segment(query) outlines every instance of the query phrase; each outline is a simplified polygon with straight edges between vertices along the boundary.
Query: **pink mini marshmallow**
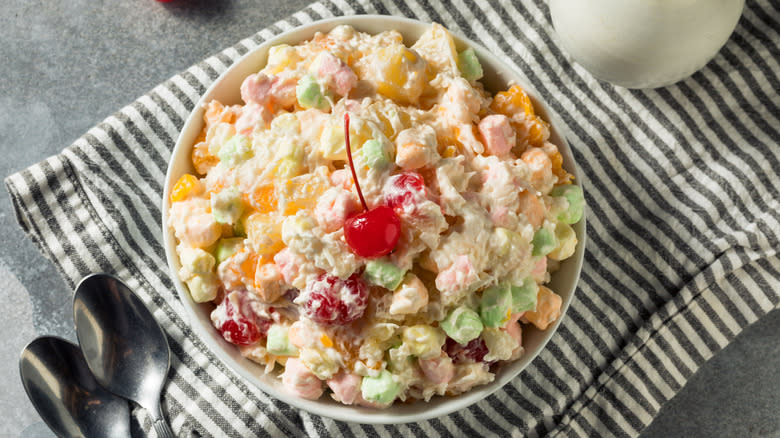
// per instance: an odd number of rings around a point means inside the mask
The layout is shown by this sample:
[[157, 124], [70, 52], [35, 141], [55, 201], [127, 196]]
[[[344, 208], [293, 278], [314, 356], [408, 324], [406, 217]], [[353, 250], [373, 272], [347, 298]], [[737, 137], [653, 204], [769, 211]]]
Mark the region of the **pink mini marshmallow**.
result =
[[314, 215], [321, 228], [328, 233], [333, 232], [341, 228], [348, 217], [359, 210], [358, 205], [351, 192], [345, 190], [333, 189], [328, 189], [318, 201], [314, 211]]
[[352, 176], [348, 168], [334, 170], [330, 175], [330, 180], [332, 185], [346, 189], [350, 191], [353, 184]]
[[510, 317], [510, 319], [504, 328], [505, 331], [517, 341], [518, 345], [522, 345], [522, 330], [521, 326], [518, 322], [524, 314], [526, 312], [521, 312], [517, 313], [513, 313]]
[[338, 94], [343, 96], [347, 95], [352, 88], [356, 85], [358, 78], [351, 68], [338, 58], [330, 53], [324, 52], [319, 56], [320, 62], [317, 74], [326, 81], [331, 88]]
[[289, 358], [285, 365], [285, 369], [281, 377], [285, 388], [292, 393], [303, 398], [314, 400], [318, 399], [323, 393], [322, 383], [320, 379], [310, 371], [300, 359], [296, 358]]
[[220, 226], [215, 220], [209, 209], [210, 205], [207, 200], [200, 198], [195, 198], [184, 201], [172, 203], [170, 221], [174, 228], [176, 237], [189, 246], [194, 247], [205, 247], [211, 245], [217, 241], [221, 235]]
[[262, 73], [257, 73], [248, 76], [242, 83], [240, 88], [242, 100], [247, 103], [254, 102], [262, 104], [266, 102], [270, 93], [271, 85], [271, 79], [266, 75]]
[[454, 377], [455, 369], [451, 359], [442, 351], [441, 356], [433, 359], [418, 359], [418, 363], [420, 367], [427, 379], [436, 384], [447, 383]]
[[498, 156], [506, 155], [514, 145], [516, 140], [516, 135], [509, 122], [509, 118], [504, 115], [498, 114], [487, 116], [480, 121], [478, 128], [483, 138], [486, 147], [489, 153]]
[[544, 282], [547, 268], [547, 257], [542, 257], [536, 264], [532, 270], [530, 275], [538, 284]]
[[290, 108], [297, 102], [296, 89], [297, 83], [297, 79], [293, 77], [279, 76], [274, 76], [271, 80], [271, 85], [270, 94], [273, 99], [273, 103], [278, 106], [284, 108]]
[[283, 278], [277, 265], [273, 263], [267, 263], [263, 264], [258, 264], [255, 275], [255, 287], [258, 295], [265, 303], [271, 303], [278, 299], [283, 294], [284, 290], [282, 287]]
[[274, 256], [274, 261], [285, 283], [291, 285], [296, 277], [298, 276], [300, 266], [303, 262], [302, 258], [292, 252], [289, 248], [285, 247]]
[[512, 360], [519, 358], [522, 352], [522, 327], [519, 321], [526, 312], [519, 312], [511, 315], [509, 321], [503, 329], [507, 333], [515, 340], [517, 341], [517, 345], [514, 349], [513, 347], [511, 359]]
[[249, 76], [244, 80], [240, 88], [241, 92], [241, 98], [247, 103], [253, 102], [262, 106], [272, 103], [285, 108], [292, 106], [297, 100], [295, 92], [296, 82], [295, 78], [276, 76], [270, 77], [262, 73], [257, 73]]
[[255, 102], [251, 102], [242, 108], [241, 114], [236, 121], [235, 125], [237, 133], [247, 136], [251, 134], [257, 126], [265, 126], [274, 116], [263, 106]]
[[454, 293], [462, 289], [477, 280], [477, 274], [468, 256], [464, 255], [459, 255], [449, 267], [438, 273], [435, 282], [436, 287], [446, 295]]
[[333, 392], [332, 397], [337, 401], [347, 405], [351, 405], [357, 401], [361, 395], [361, 389], [362, 377], [358, 375], [342, 370], [332, 378], [327, 381], [327, 385]]

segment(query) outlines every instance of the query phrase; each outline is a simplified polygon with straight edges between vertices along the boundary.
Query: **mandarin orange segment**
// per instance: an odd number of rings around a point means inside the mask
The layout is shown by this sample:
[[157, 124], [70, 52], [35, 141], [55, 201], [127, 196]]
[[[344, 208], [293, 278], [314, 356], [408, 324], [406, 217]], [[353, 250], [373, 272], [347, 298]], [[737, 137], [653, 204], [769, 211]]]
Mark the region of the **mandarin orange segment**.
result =
[[506, 91], [497, 93], [490, 106], [492, 110], [498, 113], [503, 114], [511, 118], [514, 114], [523, 113], [530, 116], [535, 115], [532, 103], [529, 97], [520, 85], [514, 85]]
[[206, 140], [207, 133], [207, 129], [204, 127], [200, 132], [198, 136], [195, 141], [196, 144], [201, 142], [205, 142]]
[[549, 137], [549, 129], [546, 123], [535, 115], [531, 120], [527, 120], [526, 123], [528, 131], [528, 143], [533, 146], [540, 148]]
[[240, 270], [244, 279], [247, 279], [247, 284], [254, 284], [254, 279], [257, 267], [259, 256], [251, 251], [244, 261], [240, 265]]
[[442, 156], [447, 147], [452, 146], [457, 147], [458, 142], [457, 141], [456, 134], [453, 129], [445, 128], [437, 132], [437, 150]]
[[226, 107], [221, 103], [215, 100], [211, 100], [207, 105], [204, 114], [204, 121], [206, 125], [206, 128], [217, 123], [234, 123], [234, 114], [230, 107]]
[[190, 174], [183, 174], [177, 181], [173, 187], [170, 194], [170, 200], [172, 203], [182, 201], [186, 199], [191, 195], [198, 194], [202, 191], [202, 187], [197, 177]]
[[563, 169], [563, 159], [557, 147], [551, 143], [544, 143], [542, 149], [548, 156], [552, 164], [552, 172], [557, 178], [556, 185], [565, 184], [571, 184], [573, 176]]
[[497, 113], [505, 115], [512, 120], [512, 125], [518, 135], [517, 140], [519, 147], [528, 144], [540, 148], [549, 137], [549, 129], [547, 123], [536, 115], [534, 109], [531, 99], [520, 85], [514, 85], [506, 91], [497, 93], [490, 105], [490, 109]]
[[193, 148], [191, 156], [192, 162], [197, 174], [204, 175], [219, 163], [219, 158], [213, 155], [209, 152], [207, 143], [204, 141], [199, 141]]
[[256, 210], [261, 213], [269, 213], [275, 211], [277, 208], [277, 197], [275, 191], [275, 186], [272, 184], [268, 184], [257, 188], [251, 193], [244, 193], [243, 195], [244, 201], [250, 205]]
[[[231, 290], [246, 287], [244, 281], [247, 276], [249, 266], [252, 262], [247, 251], [243, 250], [232, 255], [222, 263], [220, 269], [218, 269], [218, 274], [225, 290]], [[251, 273], [251, 278], [253, 279], [254, 273]], [[256, 263], [257, 258], [256, 254], [254, 260]]]
[[480, 138], [480, 135], [477, 126], [472, 123], [465, 125], [460, 125], [452, 127], [452, 133], [454, 137], [445, 138], [445, 140], [452, 140], [447, 143], [455, 146], [460, 150], [468, 150], [472, 148], [465, 146], [469, 142]]

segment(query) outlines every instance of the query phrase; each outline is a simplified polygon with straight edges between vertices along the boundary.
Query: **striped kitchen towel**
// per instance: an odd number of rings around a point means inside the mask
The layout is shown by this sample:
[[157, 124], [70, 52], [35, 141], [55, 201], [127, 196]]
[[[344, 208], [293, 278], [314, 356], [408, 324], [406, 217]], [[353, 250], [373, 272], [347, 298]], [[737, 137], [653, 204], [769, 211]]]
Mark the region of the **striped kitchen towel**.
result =
[[[115, 272], [141, 295], [169, 335], [173, 353], [171, 378], [162, 399], [176, 432], [194, 428], [204, 436], [590, 436], [636, 436], [700, 366], [750, 324], [778, 306], [780, 285], [780, 196], [777, 183], [780, 166], [780, 64], [780, 10], [776, 1], [749, 1], [734, 34], [713, 61], [689, 79], [658, 90], [634, 91], [597, 81], [565, 54], [552, 28], [545, 0], [454, 0], [450, 3], [421, 0], [322, 0], [170, 79], [95, 127], [61, 153], [6, 179], [20, 225], [72, 285], [92, 271]], [[342, 423], [297, 410], [248, 385], [216, 359], [190, 329], [183, 306], [176, 297], [163, 252], [159, 209], [167, 160], [185, 119], [211, 82], [243, 54], [278, 33], [304, 23], [338, 14], [390, 13], [439, 23], [484, 45], [522, 73], [560, 118], [579, 165], [586, 193], [589, 237], [581, 280], [573, 302], [552, 341], [520, 376], [482, 402], [445, 417], [414, 424], [376, 426]], [[134, 413], [141, 428], [151, 430], [149, 418], [140, 409]]]

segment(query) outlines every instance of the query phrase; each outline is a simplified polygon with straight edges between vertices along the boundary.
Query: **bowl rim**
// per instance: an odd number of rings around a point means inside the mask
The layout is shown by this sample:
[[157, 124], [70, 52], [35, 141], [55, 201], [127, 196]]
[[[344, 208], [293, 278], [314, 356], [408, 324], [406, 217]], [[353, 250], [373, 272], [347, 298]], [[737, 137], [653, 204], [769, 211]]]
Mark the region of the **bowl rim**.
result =
[[[265, 393], [294, 407], [318, 415], [345, 422], [377, 425], [416, 422], [447, 415], [476, 403], [497, 391], [510, 381], [519, 376], [541, 352], [557, 330], [563, 319], [576, 291], [582, 269], [586, 239], [586, 216], [584, 210], [581, 221], [573, 225], [578, 241], [574, 254], [564, 262], [574, 264], [569, 289], [563, 298], [560, 316], [544, 333], [540, 342], [535, 349], [514, 362], [507, 364], [507, 368], [519, 368], [510, 372], [497, 372], [493, 381], [473, 388], [456, 396], [434, 396], [430, 402], [417, 401], [412, 404], [418, 410], [405, 413], [393, 413], [402, 403], [396, 403], [387, 409], [376, 409], [346, 405], [330, 400], [306, 400], [261, 381], [262, 370], [255, 376], [243, 364], [249, 362], [253, 368], [262, 366], [237, 355], [237, 348], [216, 337], [212, 326], [204, 327], [196, 313], [194, 302], [178, 275], [175, 237], [168, 223], [169, 198], [175, 171], [174, 161], [182, 149], [193, 147], [186, 137], [189, 127], [201, 118], [203, 105], [213, 99], [223, 80], [236, 70], [240, 69], [249, 58], [297, 34], [313, 34], [320, 28], [331, 28], [343, 24], [348, 24], [363, 32], [361, 23], [376, 21], [384, 24], [370, 33], [394, 29], [393, 25], [404, 25], [425, 29], [432, 24], [410, 18], [384, 15], [349, 15], [318, 20], [295, 27], [269, 38], [237, 59], [215, 79], [197, 101], [183, 124], [171, 153], [165, 178], [161, 212], [161, 221], [166, 259], [173, 284], [185, 310], [193, 333], [230, 370]], [[480, 60], [488, 59], [496, 66], [509, 75], [504, 82], [506, 86], [515, 83], [523, 87], [531, 99], [535, 109], [550, 125], [551, 136], [555, 135], [567, 169], [574, 177], [574, 184], [583, 187], [575, 160], [567, 140], [559, 130], [563, 125], [557, 115], [540, 100], [536, 91], [519, 72], [480, 44], [448, 29], [457, 46], [473, 47]], [[308, 40], [312, 36], [303, 36], [296, 39], [299, 43]], [[235, 351], [226, 351], [226, 346]], [[433, 403], [438, 398], [444, 401]]]

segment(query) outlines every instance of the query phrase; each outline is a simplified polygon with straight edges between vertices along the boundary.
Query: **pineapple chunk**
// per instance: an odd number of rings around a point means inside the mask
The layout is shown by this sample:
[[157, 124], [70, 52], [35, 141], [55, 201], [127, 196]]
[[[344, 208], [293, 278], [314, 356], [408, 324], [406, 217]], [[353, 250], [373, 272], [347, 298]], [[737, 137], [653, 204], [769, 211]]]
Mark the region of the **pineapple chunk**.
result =
[[441, 25], [437, 23], [433, 23], [428, 29], [415, 43], [411, 48], [419, 53], [428, 63], [432, 67], [438, 71], [458, 72], [458, 66], [457, 61], [458, 57], [453, 39], [449, 32]]
[[254, 213], [247, 218], [245, 225], [248, 239], [252, 246], [254, 252], [263, 257], [271, 257], [285, 247], [281, 237], [282, 226], [281, 221], [270, 215], [259, 213]]

